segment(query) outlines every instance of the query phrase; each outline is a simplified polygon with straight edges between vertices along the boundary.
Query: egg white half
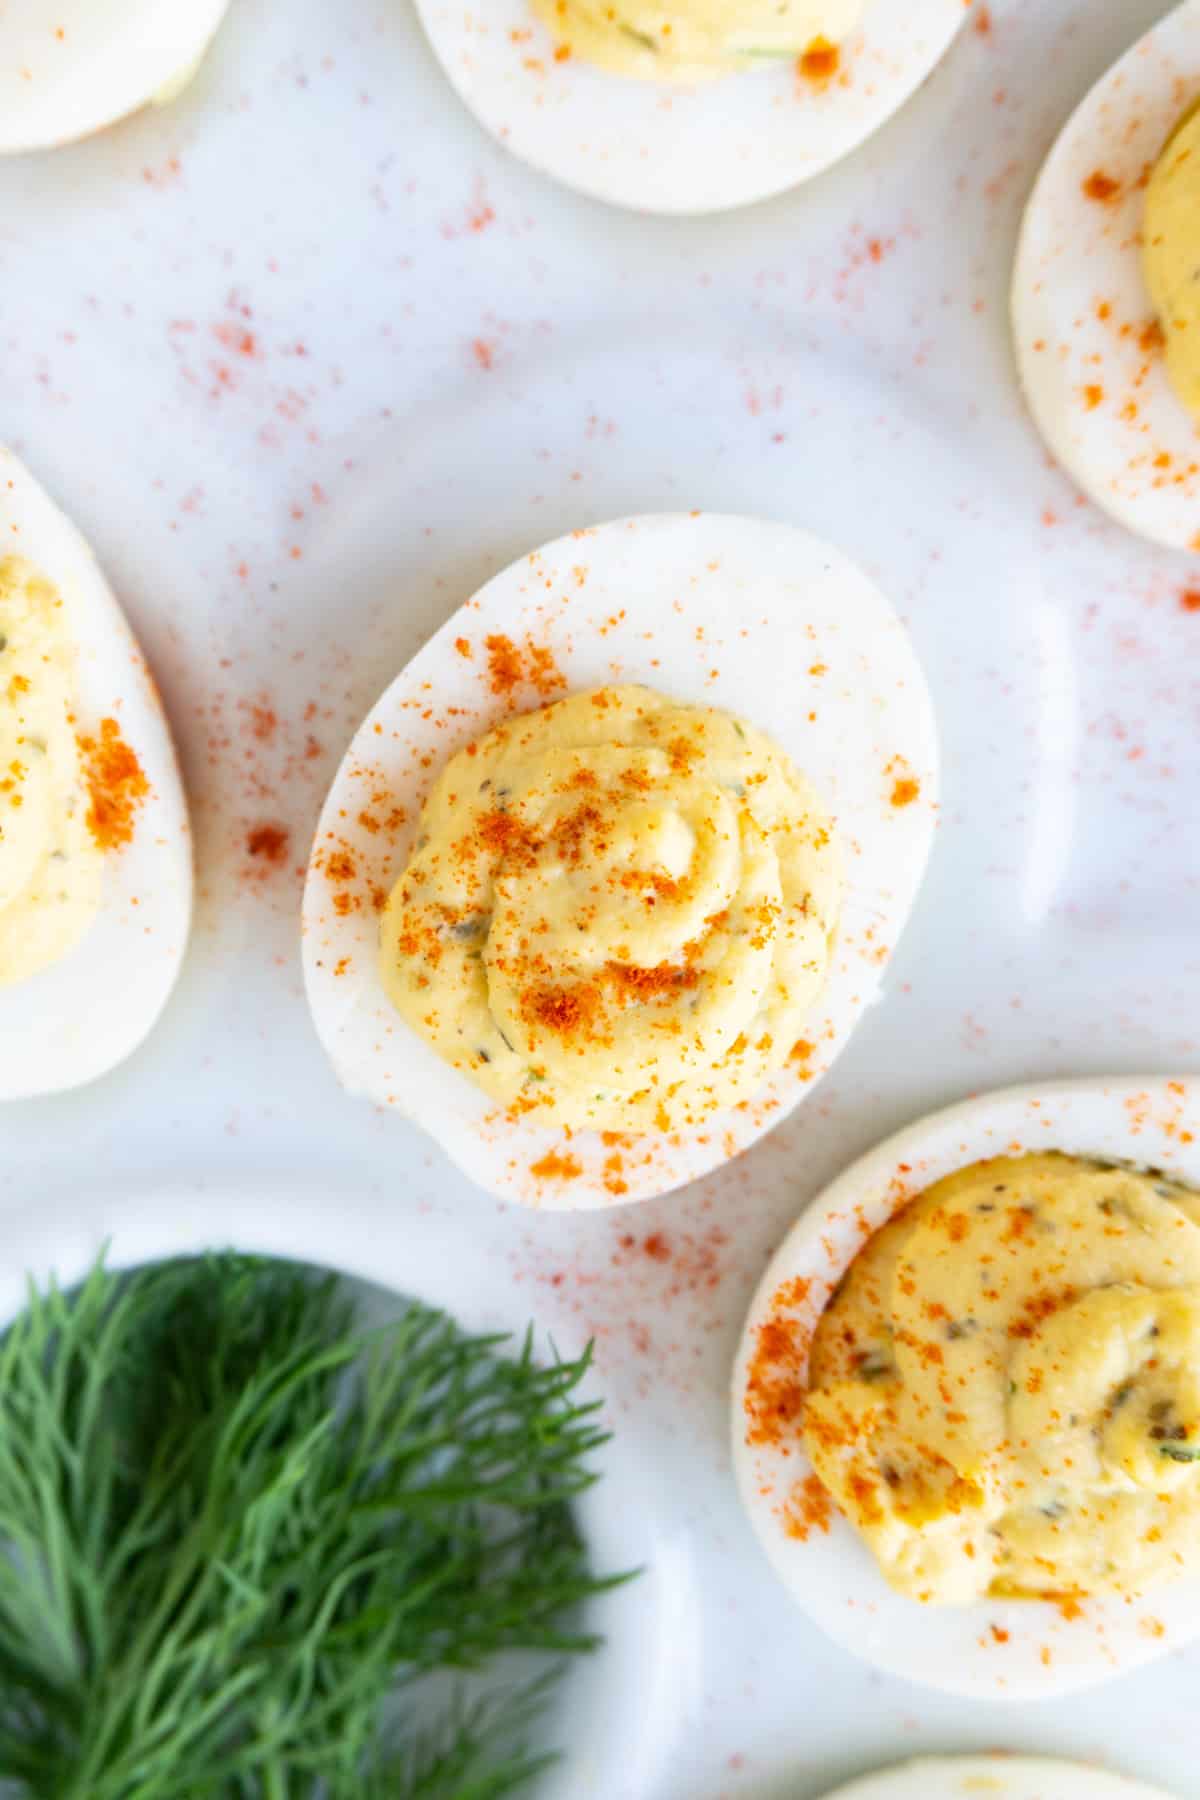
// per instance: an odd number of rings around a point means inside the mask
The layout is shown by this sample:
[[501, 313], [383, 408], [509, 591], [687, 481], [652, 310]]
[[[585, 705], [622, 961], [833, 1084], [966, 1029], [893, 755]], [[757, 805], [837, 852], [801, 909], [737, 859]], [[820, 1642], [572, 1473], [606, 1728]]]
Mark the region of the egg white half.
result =
[[187, 943], [192, 905], [192, 862], [187, 810], [170, 735], [154, 682], [137, 643], [87, 544], [14, 455], [0, 448], [0, 554], [24, 556], [58, 588], [76, 647], [80, 730], [94, 736], [102, 719], [115, 718], [151, 787], [135, 816], [132, 842], [106, 854], [101, 909], [68, 956], [24, 982], [0, 988], [0, 1102], [70, 1089], [97, 1078], [129, 1055], [152, 1029], [175, 983]]
[[942, 57], [968, 14], [972, 0], [867, 0], [860, 28], [840, 49], [839, 70], [826, 84], [805, 80], [790, 60], [692, 86], [652, 83], [603, 71], [578, 59], [556, 61], [554, 40], [526, 0], [496, 0], [480, 9], [453, 0], [416, 0], [433, 48], [458, 94], [487, 130], [521, 159], [580, 192], [634, 210], [671, 215], [715, 212], [759, 201], [807, 180], [855, 149], [903, 105]]
[[7, 0], [0, 8], [0, 153], [38, 149], [77, 139], [106, 126], [153, 101], [174, 97], [192, 76], [222, 21], [230, 0], [54, 0]]
[[[571, 535], [530, 554], [496, 577], [447, 622], [389, 688], [354, 739], [323, 808], [305, 889], [303, 950], [307, 993], [318, 1033], [345, 1088], [415, 1119], [480, 1186], [531, 1205], [571, 1210], [645, 1199], [668, 1191], [733, 1157], [782, 1120], [826, 1072], [879, 987], [885, 967], [911, 909], [930, 849], [937, 804], [937, 742], [927, 689], [907, 634], [887, 600], [841, 553], [791, 526], [716, 515], [664, 515], [623, 520]], [[834, 817], [845, 862], [846, 892], [829, 980], [804, 1029], [814, 1048], [810, 1063], [788, 1065], [745, 1107], [717, 1116], [702, 1129], [633, 1139], [616, 1152], [595, 1132], [570, 1133], [509, 1118], [408, 1028], [388, 1000], [380, 980], [378, 898], [390, 890], [408, 860], [423, 799], [445, 760], [504, 716], [505, 703], [490, 691], [484, 644], [490, 634], [546, 648], [571, 692], [616, 681], [645, 683], [681, 700], [723, 707], [762, 728], [789, 753]], [[345, 851], [355, 872], [351, 883], [328, 875], [328, 852]], [[571, 1178], [534, 1172], [552, 1150], [570, 1161]], [[399, 809], [405, 815], [392, 831], [371, 830], [361, 820]], [[544, 702], [532, 688], [515, 696], [524, 712]], [[898, 775], [915, 796], [909, 805], [893, 803]]]
[[834, 1511], [828, 1532], [813, 1527], [803, 1539], [787, 1529], [787, 1498], [813, 1473], [799, 1436], [777, 1448], [747, 1445], [745, 1398], [748, 1373], [761, 1324], [778, 1313], [780, 1289], [797, 1277], [811, 1281], [806, 1300], [786, 1314], [802, 1333], [814, 1327], [832, 1291], [864, 1242], [899, 1206], [948, 1174], [988, 1157], [1056, 1150], [1161, 1169], [1184, 1182], [1200, 1187], [1200, 1080], [1156, 1078], [1069, 1081], [1004, 1090], [935, 1114], [902, 1131], [860, 1160], [812, 1202], [775, 1254], [754, 1298], [734, 1367], [732, 1402], [733, 1457], [741, 1499], [776, 1572], [796, 1600], [831, 1637], [869, 1662], [918, 1683], [965, 1695], [1018, 1700], [1087, 1689], [1200, 1637], [1200, 1576], [1151, 1593], [1135, 1605], [1121, 1598], [1085, 1600], [1076, 1616], [1045, 1601], [988, 1601], [965, 1607], [926, 1607], [890, 1589], [866, 1546], [848, 1522]]
[[1200, 0], [1188, 0], [1157, 25], [1103, 77], [1071, 118], [1053, 148], [1034, 189], [1022, 229], [1011, 297], [1019, 373], [1030, 409], [1052, 452], [1091, 499], [1130, 530], [1168, 547], [1200, 550], [1200, 427], [1177, 397], [1169, 381], [1164, 355], [1151, 330], [1155, 314], [1141, 270], [1145, 177], [1187, 105], [1200, 94]]
[[828, 1796], [825, 1800], [1171, 1800], [1163, 1791], [1086, 1764], [997, 1753], [952, 1759], [920, 1759], [860, 1779]]

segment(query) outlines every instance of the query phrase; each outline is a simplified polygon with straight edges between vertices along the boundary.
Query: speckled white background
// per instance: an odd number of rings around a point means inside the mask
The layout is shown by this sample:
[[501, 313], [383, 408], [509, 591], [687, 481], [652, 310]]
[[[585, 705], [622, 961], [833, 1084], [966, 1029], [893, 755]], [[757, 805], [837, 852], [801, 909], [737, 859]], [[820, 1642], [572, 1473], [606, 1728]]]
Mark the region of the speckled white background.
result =
[[[1200, 614], [1181, 603], [1200, 566], [1141, 546], [1084, 506], [1048, 464], [1017, 402], [1004, 301], [1020, 207], [1054, 131], [1100, 71], [1165, 9], [1159, 0], [991, 0], [990, 31], [968, 27], [927, 89], [874, 142], [809, 189], [730, 218], [672, 223], [621, 216], [559, 190], [506, 158], [466, 116], [436, 69], [405, 0], [236, 0], [212, 57], [183, 101], [73, 150], [0, 164], [0, 428], [93, 539], [164, 686], [195, 805], [200, 869], [199, 923], [183, 985], [161, 1028], [129, 1066], [80, 1095], [5, 1109], [0, 1186], [17, 1255], [22, 1207], [46, 1208], [102, 1174], [106, 1187], [324, 1182], [354, 1222], [411, 1233], [434, 1213], [493, 1243], [496, 1278], [526, 1311], [551, 1298], [594, 1332], [615, 1410], [654, 1435], [678, 1509], [677, 1549], [705, 1593], [706, 1632], [681, 1644], [675, 1763], [662, 1791], [604, 1800], [809, 1800], [837, 1779], [898, 1753], [997, 1745], [1095, 1756], [1198, 1796], [1197, 1653], [1086, 1697], [1017, 1711], [942, 1699], [876, 1676], [821, 1639], [777, 1590], [740, 1514], [727, 1470], [724, 1384], [741, 1317], [768, 1252], [818, 1185], [888, 1129], [975, 1089], [1028, 1076], [1195, 1067], [1200, 1023]], [[300, 869], [322, 790], [354, 725], [404, 659], [471, 589], [522, 550], [585, 521], [681, 505], [777, 515], [839, 540], [893, 595], [907, 616], [934, 688], [945, 750], [944, 822], [924, 895], [878, 1007], [811, 1105], [724, 1175], [635, 1213], [553, 1218], [503, 1210], [468, 1187], [413, 1129], [341, 1097], [317, 1047], [302, 1001], [296, 929]], [[291, 829], [283, 867], [247, 856], [247, 832], [267, 822]]]

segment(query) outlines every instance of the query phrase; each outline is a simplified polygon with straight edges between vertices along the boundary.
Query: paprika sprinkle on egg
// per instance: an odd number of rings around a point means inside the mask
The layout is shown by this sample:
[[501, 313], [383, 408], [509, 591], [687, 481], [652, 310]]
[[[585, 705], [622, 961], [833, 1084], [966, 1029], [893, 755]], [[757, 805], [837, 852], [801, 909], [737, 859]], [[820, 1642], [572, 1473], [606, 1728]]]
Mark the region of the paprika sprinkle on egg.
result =
[[118, 849], [132, 841], [137, 813], [150, 791], [150, 786], [135, 753], [123, 738], [116, 719], [106, 718], [101, 721], [98, 738], [80, 737], [80, 744], [90, 799], [87, 815], [87, 824], [98, 846], [104, 850]]

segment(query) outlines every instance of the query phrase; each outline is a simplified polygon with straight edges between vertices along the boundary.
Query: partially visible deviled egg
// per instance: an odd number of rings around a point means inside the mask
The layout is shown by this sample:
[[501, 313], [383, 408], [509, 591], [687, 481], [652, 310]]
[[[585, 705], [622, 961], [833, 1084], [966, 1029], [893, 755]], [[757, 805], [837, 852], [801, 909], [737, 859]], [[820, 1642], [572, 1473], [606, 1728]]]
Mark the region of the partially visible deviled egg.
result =
[[54, 0], [7, 0], [0, 8], [0, 152], [17, 152], [48, 147], [81, 138], [145, 106], [174, 98], [193, 76], [225, 14], [230, 0]]
[[1158, 24], [1096, 85], [1066, 126], [1049, 156], [1031, 198], [1022, 231], [1013, 287], [1013, 318], [1020, 374], [1031, 412], [1056, 457], [1093, 500], [1132, 531], [1172, 548], [1200, 550], [1200, 175], [1200, 0], [1188, 0]]
[[1084, 1688], [1195, 1640], [1200, 1626], [1200, 1085], [1159, 1079], [1065, 1082], [982, 1097], [909, 1127], [859, 1162], [811, 1204], [773, 1259], [753, 1303], [734, 1372], [732, 1424], [735, 1464], [743, 1502], [778, 1574], [801, 1605], [836, 1639], [877, 1665], [948, 1691], [1015, 1699]]
[[853, 150], [899, 109], [940, 60], [969, 11], [963, 0], [810, 0], [621, 0], [613, 7], [590, 0], [498, 0], [485, 12], [464, 8], [453, 0], [417, 0], [435, 51], [461, 97], [488, 130], [524, 161], [586, 194], [640, 211], [677, 214], [714, 212], [758, 201], [805, 181]]
[[995, 1753], [957, 1758], [924, 1758], [861, 1778], [827, 1796], [825, 1800], [1171, 1800], [1163, 1791], [1091, 1765], [1046, 1758]]
[[305, 980], [318, 1032], [346, 1088], [414, 1118], [480, 1185], [535, 1206], [600, 1207], [659, 1195], [733, 1157], [786, 1116], [831, 1064], [878, 987], [924, 871], [936, 813], [936, 748], [927, 692], [906, 633], [887, 602], [841, 554], [792, 527], [718, 516], [636, 518], [573, 534], [521, 560], [465, 604], [391, 686], [356, 736], [323, 808], [303, 902]]
[[14, 456], [0, 450], [0, 1101], [69, 1089], [96, 1078], [130, 1054], [153, 1026], [174, 984], [187, 943], [192, 897], [191, 851], [186, 807], [169, 734], [154, 683], [122, 613], [85, 542]]

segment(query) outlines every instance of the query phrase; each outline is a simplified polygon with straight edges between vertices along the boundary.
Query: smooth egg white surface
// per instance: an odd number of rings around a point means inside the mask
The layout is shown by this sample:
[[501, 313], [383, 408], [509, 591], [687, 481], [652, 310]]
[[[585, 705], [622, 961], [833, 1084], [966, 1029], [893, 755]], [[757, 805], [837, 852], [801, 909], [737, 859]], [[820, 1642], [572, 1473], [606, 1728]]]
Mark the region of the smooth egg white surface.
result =
[[[1134, 1605], [1122, 1598], [1088, 1599], [1064, 1608], [1040, 1601], [991, 1600], [964, 1607], [926, 1607], [890, 1589], [858, 1533], [833, 1509], [827, 1532], [814, 1525], [801, 1535], [786, 1522], [790, 1498], [813, 1473], [799, 1436], [780, 1446], [750, 1446], [746, 1434], [746, 1386], [761, 1325], [775, 1317], [803, 1335], [812, 1333], [830, 1295], [865, 1240], [904, 1203], [954, 1171], [989, 1157], [1055, 1150], [1155, 1168], [1200, 1188], [1200, 1080], [1156, 1078], [1070, 1081], [1006, 1090], [939, 1112], [899, 1133], [860, 1160], [812, 1202], [776, 1253], [755, 1295], [735, 1363], [732, 1400], [733, 1457], [741, 1498], [776, 1572], [796, 1600], [831, 1637], [867, 1661], [918, 1683], [965, 1695], [1021, 1700], [1086, 1689], [1190, 1643], [1200, 1636], [1200, 1575], [1154, 1591]], [[797, 1278], [810, 1284], [802, 1301], [795, 1300]]]
[[192, 860], [188, 816], [171, 738], [152, 676], [123, 614], [85, 541], [15, 456], [0, 449], [0, 553], [25, 557], [58, 588], [77, 651], [76, 675], [80, 731], [95, 736], [102, 719], [113, 718], [148, 779], [150, 790], [135, 814], [132, 840], [120, 849], [105, 851], [101, 908], [79, 942], [63, 959], [23, 982], [0, 987], [0, 1101], [36, 1096], [79, 1086], [101, 1075], [128, 1056], [152, 1029], [175, 983], [187, 943], [192, 905]]
[[195, 71], [224, 16], [230, 0], [54, 0], [7, 0], [0, 7], [0, 153], [44, 148], [85, 136], [156, 100], [173, 98]]
[[473, 8], [458, 0], [416, 0], [433, 48], [460, 97], [491, 134], [525, 162], [585, 194], [634, 210], [674, 215], [715, 212], [759, 201], [809, 179], [856, 148], [900, 108], [940, 60], [967, 16], [972, 0], [867, 0], [859, 30], [840, 48], [838, 72], [826, 82], [803, 78], [792, 59], [691, 86], [647, 82], [596, 68], [579, 59], [555, 60], [556, 42], [526, 0], [494, 0], [487, 8]]
[[1058, 138], [1035, 187], [1022, 229], [1012, 292], [1013, 325], [1021, 380], [1031, 412], [1053, 453], [1092, 500], [1129, 529], [1167, 547], [1200, 550], [1200, 429], [1170, 384], [1141, 263], [1145, 178], [1186, 107], [1200, 92], [1200, 0], [1188, 0], [1150, 31], [1091, 91]]
[[[306, 883], [303, 950], [307, 993], [318, 1033], [345, 1088], [417, 1121], [481, 1187], [526, 1204], [561, 1209], [591, 1208], [651, 1198], [705, 1173], [748, 1147], [789, 1113], [831, 1065], [878, 988], [919, 886], [931, 844], [937, 805], [937, 744], [927, 689], [908, 636], [889, 603], [842, 554], [793, 526], [716, 515], [663, 515], [623, 520], [570, 535], [527, 556], [496, 577], [450, 619], [389, 688], [351, 743], [322, 812]], [[549, 654], [568, 692], [615, 682], [641, 682], [680, 700], [724, 708], [764, 729], [793, 758], [835, 820], [845, 867], [845, 895], [828, 983], [805, 1024], [814, 1055], [803, 1067], [791, 1062], [750, 1102], [694, 1130], [612, 1141], [508, 1117], [407, 1027], [386, 996], [379, 974], [379, 902], [403, 871], [416, 835], [421, 803], [446, 759], [506, 716], [506, 701], [491, 691], [485, 643], [490, 635]], [[551, 697], [526, 686], [512, 698], [526, 712]], [[391, 829], [371, 828], [390, 812]]]
[[996, 1754], [947, 1759], [920, 1759], [861, 1779], [827, 1796], [825, 1800], [1171, 1800], [1162, 1790], [1085, 1764], [1036, 1757]]

